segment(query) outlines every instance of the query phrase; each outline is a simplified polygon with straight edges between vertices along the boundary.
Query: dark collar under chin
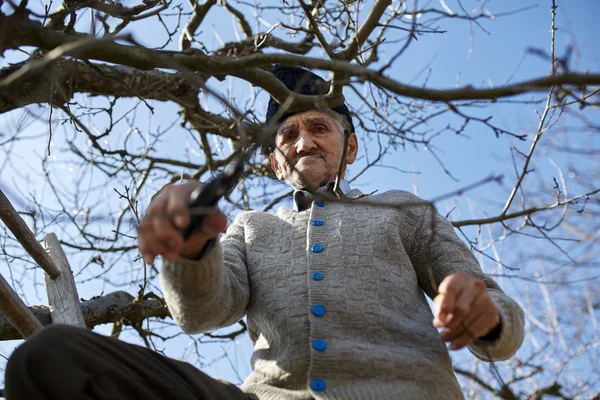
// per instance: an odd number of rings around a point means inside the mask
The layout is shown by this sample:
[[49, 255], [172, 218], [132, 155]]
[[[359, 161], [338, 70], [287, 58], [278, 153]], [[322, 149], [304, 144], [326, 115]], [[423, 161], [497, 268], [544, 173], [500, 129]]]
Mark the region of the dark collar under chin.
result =
[[[310, 207], [314, 197], [311, 193], [306, 190], [301, 190], [295, 189], [293, 195], [294, 207], [294, 211], [303, 211]], [[323, 185], [317, 189], [317, 193], [326, 193], [328, 192], [333, 193], [333, 189], [335, 185], [335, 180], [330, 180], [324, 185]], [[360, 193], [360, 191], [352, 189], [347, 181], [341, 178], [340, 183], [340, 188], [341, 192], [345, 195], [349, 193], [357, 191]]]

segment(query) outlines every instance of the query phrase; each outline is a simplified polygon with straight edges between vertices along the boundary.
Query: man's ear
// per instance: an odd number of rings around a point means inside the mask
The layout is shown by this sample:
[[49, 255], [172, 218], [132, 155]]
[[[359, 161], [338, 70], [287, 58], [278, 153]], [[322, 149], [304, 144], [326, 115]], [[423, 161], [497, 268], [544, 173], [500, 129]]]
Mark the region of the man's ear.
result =
[[284, 180], [283, 175], [281, 172], [281, 166], [278, 162], [275, 156], [275, 151], [279, 151], [275, 148], [269, 155], [271, 167], [275, 173], [279, 180]]
[[345, 163], [349, 165], [353, 163], [356, 160], [358, 151], [358, 144], [357, 135], [354, 133], [352, 133], [349, 138], [348, 141]]

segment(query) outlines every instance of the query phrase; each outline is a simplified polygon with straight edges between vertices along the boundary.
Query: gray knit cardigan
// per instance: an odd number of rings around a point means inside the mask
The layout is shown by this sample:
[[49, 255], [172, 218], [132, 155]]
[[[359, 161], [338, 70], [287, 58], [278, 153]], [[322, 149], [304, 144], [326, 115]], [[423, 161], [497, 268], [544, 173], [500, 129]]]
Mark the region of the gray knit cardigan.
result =
[[[233, 324], [246, 315], [254, 351], [251, 361], [253, 370], [241, 389], [261, 400], [339, 400], [462, 399], [463, 395], [453, 371], [448, 351], [432, 324], [433, 316], [424, 294], [434, 298], [436, 293], [430, 277], [438, 284], [449, 275], [461, 270], [483, 279], [493, 300], [500, 310], [503, 329], [495, 342], [477, 342], [468, 349], [482, 360], [506, 360], [517, 351], [523, 341], [523, 312], [515, 302], [503, 293], [496, 283], [482, 272], [474, 256], [455, 233], [451, 224], [417, 197], [405, 191], [393, 191], [366, 197], [355, 189], [346, 195], [347, 202], [314, 202], [308, 210], [299, 213], [281, 207], [276, 215], [263, 212], [241, 212], [220, 241], [199, 261], [184, 260], [163, 263], [161, 281], [166, 301], [173, 317], [184, 331], [191, 333], [208, 331]], [[381, 207], [392, 203], [395, 207]]]

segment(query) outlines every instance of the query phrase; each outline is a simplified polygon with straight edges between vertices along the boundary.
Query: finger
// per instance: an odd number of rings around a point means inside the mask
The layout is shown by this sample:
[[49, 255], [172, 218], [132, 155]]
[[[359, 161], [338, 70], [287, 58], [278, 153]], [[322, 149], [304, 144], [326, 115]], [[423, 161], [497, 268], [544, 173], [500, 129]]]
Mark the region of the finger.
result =
[[[167, 248], [169, 253], [176, 254], [181, 248], [183, 244], [183, 238], [180, 231], [186, 227], [190, 223], [189, 208], [189, 201], [191, 193], [200, 186], [197, 181], [189, 181], [184, 184], [170, 187], [167, 198], [163, 215], [157, 216], [153, 223], [157, 238], [163, 243], [163, 246]], [[170, 259], [169, 255], [163, 254]]]
[[443, 328], [444, 326], [444, 322], [438, 317], [440, 317], [441, 305], [443, 301], [444, 297], [444, 295], [440, 294], [438, 294], [433, 300], [434, 305], [436, 310], [434, 320], [433, 318], [433, 323], [434, 327], [439, 328]]
[[149, 249], [140, 244], [139, 247], [141, 256], [143, 260], [146, 264], [153, 264], [156, 257], [156, 254]]
[[487, 334], [496, 326], [497, 322], [497, 317], [489, 314], [490, 313], [484, 313], [475, 321], [471, 324], [470, 329], [471, 333], [476, 339], [481, 337]]
[[475, 331], [472, 325], [477, 321], [484, 316], [485, 313], [482, 310], [479, 314], [475, 315], [470, 315], [468, 320], [460, 324], [456, 327], [451, 329], [449, 328], [443, 330], [440, 334], [440, 340], [447, 342], [453, 342], [459, 338], [465, 335], [474, 339], [478, 337], [478, 332], [480, 331]]
[[152, 222], [154, 218], [164, 214], [170, 190], [170, 187], [166, 187], [153, 199], [146, 212], [138, 228], [138, 246], [144, 262], [151, 264], [153, 263], [157, 254]]
[[164, 255], [170, 251], [166, 245], [165, 247], [165, 242], [157, 237], [154, 229], [153, 222], [146, 232], [148, 233], [141, 234], [145, 237], [144, 241], [145, 245], [144, 246], [147, 252], [152, 253], [154, 257], [160, 255]]
[[492, 311], [488, 308], [483, 308], [468, 323], [467, 328], [470, 334], [476, 338], [480, 338], [488, 333], [496, 327], [498, 320], [498, 314], [497, 310], [494, 305]]
[[157, 214], [159, 215], [165, 212], [166, 207], [172, 186], [167, 186], [152, 200], [146, 211], [146, 213], [142, 221], [142, 223], [150, 219]]
[[227, 224], [227, 219], [223, 214], [219, 213], [213, 214], [207, 214], [204, 220], [202, 229], [205, 233], [213, 235], [218, 234], [226, 230]]
[[465, 317], [462, 323], [463, 327], [471, 327], [476, 320], [480, 318], [483, 314], [490, 313], [495, 314], [496, 308], [488, 294], [485, 288], [480, 291], [471, 304], [471, 311], [468, 316]]
[[470, 344], [476, 340], [476, 336], [473, 335], [471, 331], [462, 324], [458, 328], [452, 331], [450, 330], [444, 330], [440, 335], [440, 339], [445, 342], [450, 342], [450, 346], [451, 350], [457, 350], [466, 346]]
[[454, 274], [443, 280], [439, 287], [439, 294], [442, 296], [440, 300], [437, 315], [438, 320], [445, 324], [450, 317], [454, 310], [456, 299], [463, 289], [463, 284], [461, 277]]
[[455, 345], [450, 348], [454, 350], [462, 348], [469, 345], [482, 336], [483, 336], [493, 329], [497, 322], [497, 311], [492, 303], [494, 309], [491, 313], [488, 308], [479, 308], [477, 313], [474, 313], [465, 324], [461, 324], [457, 330], [453, 331], [444, 331], [439, 337], [444, 341], [448, 341]]
[[180, 256], [185, 257], [183, 258], [197, 259], [200, 254], [200, 252], [205, 246], [208, 241], [212, 239], [217, 239], [220, 232], [224, 231], [227, 225], [227, 219], [221, 212], [216, 214], [211, 214], [207, 215], [202, 222], [202, 225], [191, 234], [187, 241], [185, 241], [179, 252]]
[[180, 232], [173, 223], [172, 219], [167, 216], [167, 214], [163, 214], [162, 216], [157, 216], [151, 220], [152, 230], [151, 242], [154, 247], [154, 251], [159, 254], [165, 256], [169, 256], [177, 253], [183, 244], [183, 239]]
[[167, 202], [165, 212], [171, 216], [174, 225], [181, 230], [188, 226], [190, 222], [189, 207], [190, 194], [199, 186], [199, 183], [195, 181], [190, 181], [173, 188]]
[[189, 213], [188, 203], [180, 200], [182, 199], [173, 199], [173, 201], [169, 203], [169, 206], [166, 211], [172, 219], [173, 223], [179, 230], [183, 230], [189, 225], [191, 221], [191, 217]]
[[219, 234], [224, 231], [227, 225], [227, 218], [221, 212], [216, 214], [208, 214], [204, 217], [200, 226], [192, 232], [192, 233], [184, 244], [187, 249], [193, 248], [197, 246], [202, 247], [209, 240], [217, 238]]
[[491, 321], [489, 313], [482, 312], [477, 315], [469, 326], [463, 326], [463, 333], [460, 335], [456, 335], [447, 340], [451, 342], [450, 349], [453, 350], [458, 350], [473, 343], [490, 329], [490, 324], [494, 324], [495, 318]]
[[457, 338], [451, 341], [450, 348], [452, 350], [459, 350], [467, 346], [472, 344], [475, 340], [472, 336], [465, 332], [464, 334]]
[[454, 330], [446, 329], [443, 330], [440, 334], [440, 340], [444, 341], [445, 342], [450, 342], [465, 334], [465, 333], [464, 329], [460, 326]]
[[456, 299], [453, 313], [446, 319], [446, 327], [454, 331], [461, 324], [466, 324], [467, 321], [473, 311], [473, 306], [475, 306], [479, 297], [485, 291], [485, 284], [481, 279], [471, 278], [465, 285], [463, 290]]
[[146, 222], [139, 225], [138, 228], [138, 246], [144, 262], [148, 264], [152, 264], [157, 254], [154, 250], [151, 234], [151, 224]]

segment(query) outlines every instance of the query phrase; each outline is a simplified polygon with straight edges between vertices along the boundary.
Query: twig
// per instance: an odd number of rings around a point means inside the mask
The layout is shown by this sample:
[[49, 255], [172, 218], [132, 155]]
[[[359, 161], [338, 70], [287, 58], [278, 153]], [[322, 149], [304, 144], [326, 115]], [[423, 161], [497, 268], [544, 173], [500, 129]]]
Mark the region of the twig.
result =
[[493, 182], [500, 184], [505, 176], [501, 175], [493, 176], [495, 175], [491, 175], [479, 181], [456, 190], [429, 200], [430, 202], [434, 204], [437, 202], [451, 198], [456, 196], [460, 196], [471, 190], [475, 189], [479, 187], [487, 184]]
[[512, 213], [502, 213], [498, 216], [487, 218], [458, 221], [451, 222], [454, 227], [459, 227], [471, 225], [481, 225], [495, 223], [533, 214], [542, 211], [550, 210], [557, 207], [574, 202], [575, 201], [600, 192], [600, 188], [591, 192], [566, 199], [562, 201], [558, 201], [555, 203], [550, 205], [539, 207], [533, 207]]
[[180, 37], [180, 49], [183, 50], [189, 49], [193, 40], [194, 35], [197, 29], [200, 25], [205, 17], [212, 6], [216, 4], [217, 0], [207, 0], [203, 5], [199, 5], [196, 0], [190, 0], [190, 4], [194, 10], [192, 15], [186, 26], [184, 28], [182, 33]]
[[[545, 108], [539, 122], [537, 132], [525, 160], [524, 166], [514, 187], [511, 192], [507, 201], [502, 211], [501, 215], [505, 215], [508, 211], [523, 180], [529, 171], [528, 170], [531, 159], [542, 134], [547, 130], [543, 128], [550, 109], [554, 88], [553, 84], [550, 88], [547, 98]], [[555, 24], [556, 6], [554, 0], [553, 1], [552, 9], [551, 30], [551, 68], [552, 72], [551, 77], [556, 77], [555, 61], [555, 30], [556, 32]]]
[[363, 23], [358, 30], [356, 34], [350, 42], [347, 48], [337, 54], [339, 59], [349, 61], [354, 58], [367, 39], [378, 25], [380, 19], [383, 15], [387, 7], [392, 3], [391, 0], [377, 0], [373, 5], [370, 12]]
[[309, 20], [311, 24], [312, 30], [316, 36], [319, 42], [323, 48], [326, 52], [330, 59], [334, 59], [337, 57], [323, 36], [320, 30], [316, 20], [313, 15], [310, 9], [303, 0], [298, 0], [306, 16]]

